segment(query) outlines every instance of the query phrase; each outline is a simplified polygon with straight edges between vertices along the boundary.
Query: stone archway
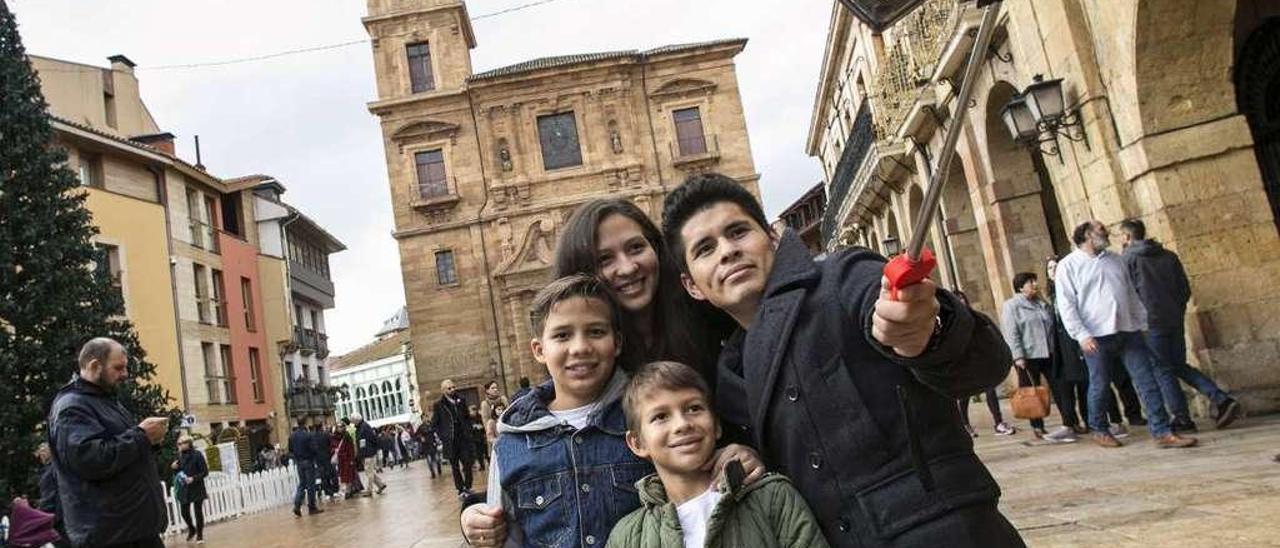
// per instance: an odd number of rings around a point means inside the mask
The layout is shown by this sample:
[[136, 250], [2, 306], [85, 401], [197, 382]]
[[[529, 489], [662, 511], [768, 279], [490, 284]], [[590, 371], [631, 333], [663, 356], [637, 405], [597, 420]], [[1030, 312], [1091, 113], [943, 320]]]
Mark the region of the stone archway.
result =
[[941, 205], [945, 232], [949, 241], [957, 280], [957, 288], [963, 291], [969, 299], [971, 306], [990, 315], [995, 313], [995, 304], [990, 285], [991, 283], [983, 253], [981, 237], [970, 196], [970, 189], [961, 162], [955, 161], [951, 164], [946, 186], [944, 186]]
[[[1280, 227], [1280, 15], [1268, 18], [1249, 31], [1242, 43], [1236, 58], [1234, 81], [1237, 104], [1240, 112], [1245, 115], [1254, 141], [1254, 150], [1262, 177], [1264, 189], [1271, 207], [1273, 221]], [[1236, 23], [1242, 26], [1252, 23], [1241, 20]]]
[[[997, 81], [988, 93], [984, 119], [986, 140], [985, 145], [990, 176], [988, 192], [982, 193], [991, 199], [990, 210], [997, 225], [991, 235], [1000, 239], [1002, 245], [997, 246], [1004, 255], [1002, 264], [1003, 274], [1011, 279], [1014, 272], [1036, 271], [1044, 258], [1054, 252], [1052, 230], [1049, 225], [1049, 219], [1059, 217], [1058, 211], [1048, 212], [1044, 194], [1055, 192], [1037, 167], [1034, 153], [1010, 138], [1001, 120], [1000, 111], [1017, 92], [1014, 86], [1004, 81]], [[1004, 286], [1003, 280], [999, 280], [999, 286], [992, 288], [998, 302], [1009, 292]], [[1056, 230], [1063, 230], [1059, 220]], [[1056, 200], [1052, 200], [1052, 207], [1056, 210]]]

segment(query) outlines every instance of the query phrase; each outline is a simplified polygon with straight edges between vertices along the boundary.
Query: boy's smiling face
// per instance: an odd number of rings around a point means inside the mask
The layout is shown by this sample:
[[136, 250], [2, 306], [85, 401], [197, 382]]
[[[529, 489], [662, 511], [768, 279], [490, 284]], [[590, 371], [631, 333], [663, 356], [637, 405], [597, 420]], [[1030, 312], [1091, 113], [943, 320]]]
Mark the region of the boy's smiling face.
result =
[[651, 460], [659, 471], [677, 474], [697, 474], [714, 454], [716, 441], [720, 434], [720, 428], [710, 408], [706, 396], [694, 387], [675, 390], [652, 389], [646, 392], [635, 407], [637, 417], [635, 430], [629, 430], [626, 435], [627, 446], [639, 457]]
[[613, 374], [615, 358], [622, 352], [611, 318], [609, 304], [596, 298], [573, 297], [551, 305], [540, 338], [532, 340], [531, 347], [535, 359], [546, 366], [553, 380], [556, 396], [550, 407], [556, 410], [571, 409], [589, 404], [596, 400]]

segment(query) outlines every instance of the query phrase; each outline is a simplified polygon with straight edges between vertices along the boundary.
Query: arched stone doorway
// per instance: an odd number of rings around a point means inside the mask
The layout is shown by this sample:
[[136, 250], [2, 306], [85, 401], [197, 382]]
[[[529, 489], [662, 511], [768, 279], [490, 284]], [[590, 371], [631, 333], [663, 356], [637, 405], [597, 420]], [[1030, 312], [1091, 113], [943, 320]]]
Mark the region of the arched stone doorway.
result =
[[995, 303], [990, 287], [990, 281], [982, 248], [981, 238], [974, 212], [969, 188], [961, 162], [955, 161], [950, 165], [947, 183], [943, 189], [941, 208], [943, 216], [944, 230], [950, 243], [951, 255], [956, 273], [957, 287], [965, 293], [973, 307], [988, 314], [995, 314]]
[[[1017, 92], [1014, 86], [1005, 81], [998, 81], [989, 92], [985, 112], [986, 149], [991, 178], [988, 196], [991, 200], [991, 210], [998, 225], [997, 234], [1001, 236], [1006, 272], [1002, 273], [1010, 280], [1015, 273], [1023, 271], [1037, 272], [1045, 257], [1056, 252], [1055, 248], [1067, 241], [1061, 216], [1050, 180], [1046, 174], [1039, 154], [1012, 140], [1004, 126], [999, 112]], [[997, 301], [1010, 291], [1002, 285], [998, 288], [993, 288]]]
[[[1248, 33], [1237, 53], [1234, 78], [1237, 104], [1240, 112], [1245, 115], [1254, 141], [1254, 149], [1274, 221], [1280, 228], [1280, 17], [1270, 17]], [[1249, 25], [1253, 23], [1242, 18], [1237, 21], [1237, 25]]]

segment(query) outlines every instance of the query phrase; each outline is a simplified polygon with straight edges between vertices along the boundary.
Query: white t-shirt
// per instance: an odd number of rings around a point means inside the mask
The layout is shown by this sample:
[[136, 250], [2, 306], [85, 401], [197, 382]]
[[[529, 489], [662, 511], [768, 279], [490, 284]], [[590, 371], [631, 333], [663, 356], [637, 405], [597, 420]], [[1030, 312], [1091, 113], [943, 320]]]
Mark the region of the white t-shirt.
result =
[[679, 505], [676, 508], [683, 535], [683, 540], [685, 548], [702, 548], [705, 544], [708, 523], [712, 513], [722, 496], [713, 486], [702, 494]]
[[595, 404], [593, 403], [581, 407], [560, 411], [550, 410], [551, 414], [563, 423], [566, 423], [578, 430], [582, 430], [587, 426], [590, 413], [595, 408]]

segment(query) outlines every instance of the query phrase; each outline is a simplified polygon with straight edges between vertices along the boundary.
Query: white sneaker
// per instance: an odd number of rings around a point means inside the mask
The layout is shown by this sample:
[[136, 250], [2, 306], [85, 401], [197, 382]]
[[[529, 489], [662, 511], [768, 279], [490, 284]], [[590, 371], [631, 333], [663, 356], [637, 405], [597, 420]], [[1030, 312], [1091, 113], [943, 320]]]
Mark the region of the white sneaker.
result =
[[1000, 422], [994, 426], [995, 435], [1000, 436], [1007, 436], [1015, 434], [1017, 430], [1012, 426], [1004, 422]]
[[1127, 427], [1123, 424], [1113, 424], [1109, 429], [1112, 436], [1118, 439], [1125, 438], [1129, 436], [1129, 431]]
[[1054, 431], [1043, 436], [1043, 439], [1052, 443], [1073, 443], [1079, 440], [1071, 427], [1062, 426]]

